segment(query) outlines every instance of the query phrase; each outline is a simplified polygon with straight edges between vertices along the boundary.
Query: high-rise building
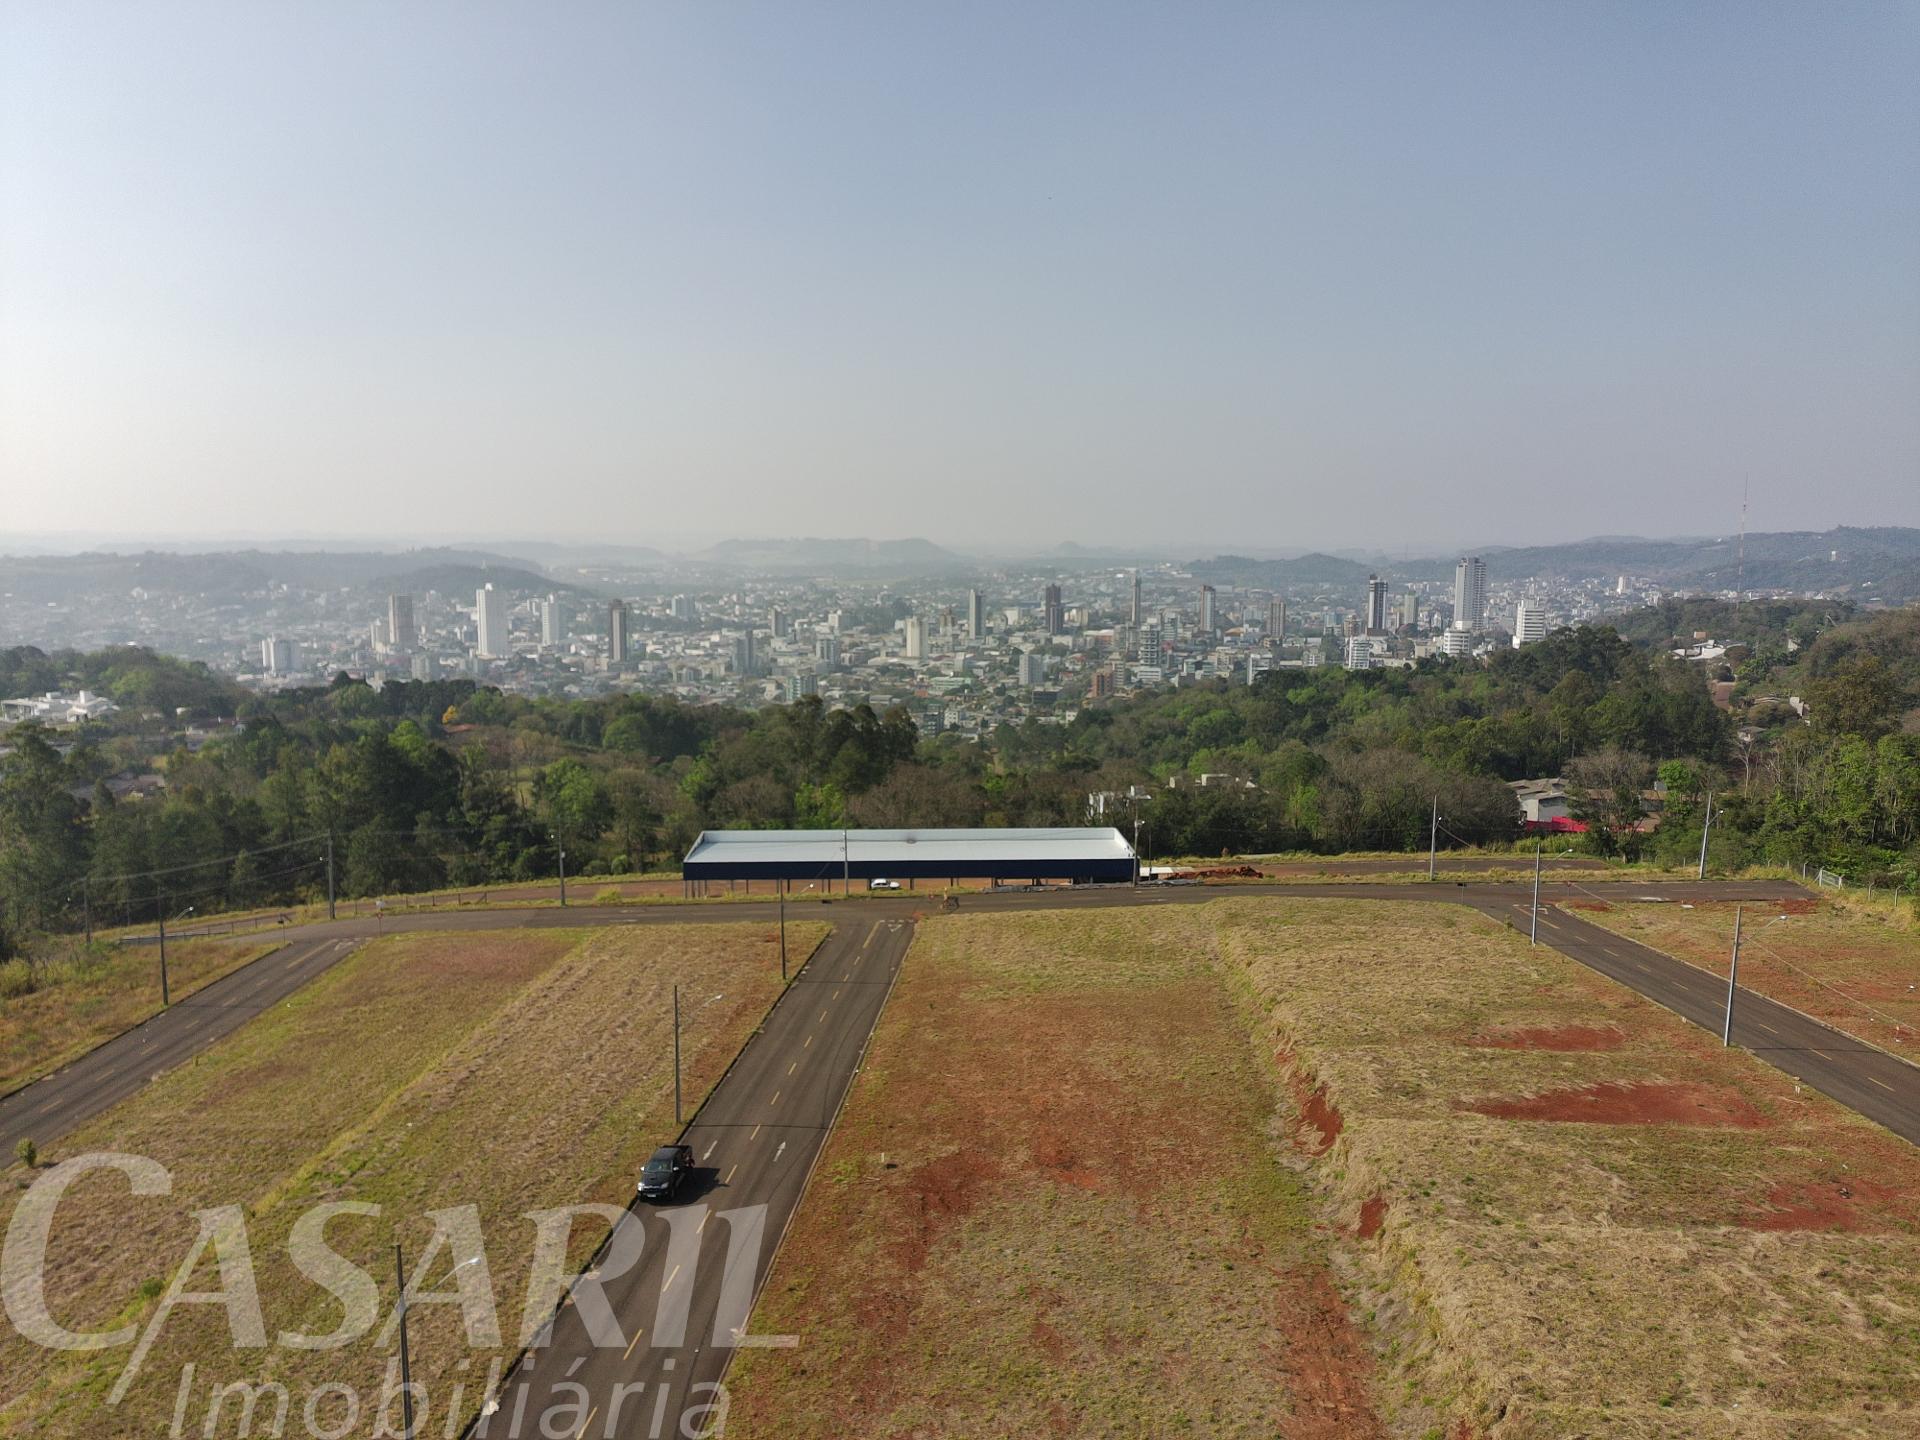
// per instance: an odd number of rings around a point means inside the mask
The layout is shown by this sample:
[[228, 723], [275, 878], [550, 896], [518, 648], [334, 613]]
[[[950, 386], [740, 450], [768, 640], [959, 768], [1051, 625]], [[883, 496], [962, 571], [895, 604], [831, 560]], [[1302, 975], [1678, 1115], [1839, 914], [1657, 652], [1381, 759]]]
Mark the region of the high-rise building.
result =
[[1349, 670], [1364, 670], [1372, 668], [1374, 642], [1372, 638], [1364, 635], [1349, 637], [1346, 641], [1345, 668]]
[[1112, 667], [1102, 667], [1091, 672], [1089, 686], [1089, 698], [1096, 700], [1108, 698], [1113, 695], [1115, 686], [1115, 675]]
[[1365, 631], [1371, 635], [1385, 634], [1387, 629], [1387, 610], [1388, 582], [1375, 575], [1370, 575], [1368, 580]]
[[1441, 637], [1441, 654], [1457, 658], [1472, 656], [1475, 638], [1469, 629], [1456, 625], [1446, 630]]
[[409, 594], [390, 594], [388, 601], [388, 642], [393, 648], [404, 651], [411, 651], [417, 643], [418, 635], [415, 626], [413, 597]]
[[1210, 639], [1218, 633], [1217, 596], [1215, 588], [1210, 584], [1203, 583], [1200, 588], [1198, 629], [1202, 639]]
[[1287, 605], [1283, 596], [1276, 594], [1271, 596], [1268, 603], [1266, 627], [1266, 638], [1269, 647], [1277, 647], [1283, 643], [1286, 626]]
[[475, 615], [477, 631], [475, 654], [482, 658], [505, 658], [510, 655], [510, 636], [505, 596], [489, 582], [476, 593]]
[[1517, 608], [1513, 637], [1514, 648], [1543, 639], [1547, 633], [1547, 623], [1545, 611], [1537, 602], [1520, 601]]
[[969, 636], [977, 640], [984, 637], [986, 632], [984, 596], [982, 591], [977, 589], [969, 589], [967, 605], [967, 627]]
[[621, 665], [627, 662], [629, 653], [628, 611], [624, 600], [616, 597], [609, 603], [608, 622], [608, 662], [613, 665]]
[[540, 604], [540, 616], [541, 644], [544, 648], [557, 648], [564, 643], [564, 628], [563, 612], [557, 595], [549, 594]]
[[1396, 603], [1397, 623], [1401, 629], [1414, 629], [1418, 623], [1418, 597], [1410, 591], [1399, 597]]
[[1460, 557], [1457, 563], [1454, 590], [1453, 626], [1475, 633], [1484, 632], [1487, 626], [1486, 599], [1487, 584], [1486, 565], [1481, 557]]
[[697, 611], [693, 599], [689, 596], [682, 594], [673, 596], [670, 603], [670, 614], [675, 620], [690, 623], [696, 621]]
[[297, 662], [297, 648], [294, 642], [276, 637], [268, 637], [261, 642], [261, 665], [270, 675], [281, 675], [291, 673]]
[[817, 635], [815, 642], [815, 657], [822, 667], [828, 670], [837, 670], [841, 662], [841, 646], [840, 637], [836, 634]]
[[803, 670], [788, 675], [786, 679], [786, 697], [790, 703], [804, 697], [818, 695], [818, 677], [812, 670]]
[[785, 611], [779, 607], [772, 607], [770, 615], [770, 628], [772, 636], [775, 640], [786, 639], [790, 632], [790, 620]]
[[925, 644], [926, 622], [921, 616], [909, 616], [904, 622], [904, 652], [907, 659], [925, 659]]
[[1139, 573], [1136, 568], [1131, 574], [1131, 598], [1129, 618], [1129, 624], [1137, 628], [1142, 622], [1142, 586]]
[[389, 633], [387, 619], [377, 618], [370, 623], [369, 632], [370, 648], [376, 653], [385, 653], [389, 648]]
[[750, 629], [733, 637], [731, 643], [731, 661], [734, 672], [742, 677], [749, 677], [758, 673], [758, 657], [754, 631]]
[[1029, 651], [1021, 654], [1018, 660], [1018, 683], [1024, 688], [1032, 689], [1044, 685], [1046, 673], [1046, 657], [1036, 652]]
[[1061, 587], [1056, 583], [1049, 583], [1043, 590], [1043, 624], [1048, 634], [1059, 634], [1065, 631], [1064, 610]]

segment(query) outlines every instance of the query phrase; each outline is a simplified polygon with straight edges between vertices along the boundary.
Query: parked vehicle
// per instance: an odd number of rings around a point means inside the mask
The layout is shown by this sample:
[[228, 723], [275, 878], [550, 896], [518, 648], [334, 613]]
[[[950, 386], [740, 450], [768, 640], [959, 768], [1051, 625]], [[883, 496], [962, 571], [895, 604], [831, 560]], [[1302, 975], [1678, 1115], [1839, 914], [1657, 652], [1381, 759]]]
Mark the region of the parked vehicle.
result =
[[883, 877], [879, 877], [870, 880], [867, 887], [869, 891], [897, 891], [902, 888], [899, 882]]

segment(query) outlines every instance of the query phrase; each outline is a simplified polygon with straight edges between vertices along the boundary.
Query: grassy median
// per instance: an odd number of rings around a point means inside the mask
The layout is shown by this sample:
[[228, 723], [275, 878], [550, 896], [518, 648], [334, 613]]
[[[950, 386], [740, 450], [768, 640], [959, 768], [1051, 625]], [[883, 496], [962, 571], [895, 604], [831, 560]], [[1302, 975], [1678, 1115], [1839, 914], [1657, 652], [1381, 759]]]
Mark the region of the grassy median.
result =
[[1199, 909], [939, 917], [924, 923], [766, 1292], [755, 1329], [799, 1334], [797, 1350], [743, 1352], [732, 1373], [729, 1437], [1072, 1435], [1288, 1436], [1356, 1440], [1378, 1432], [1368, 1390], [1372, 1360], [1330, 1282], [1301, 1177], [1280, 1163], [1279, 1090], [1213, 957], [1211, 927]]
[[[334, 1221], [327, 1243], [376, 1275], [392, 1303], [390, 1246], [397, 1238], [417, 1257], [431, 1232], [428, 1210], [477, 1205], [505, 1343], [495, 1350], [469, 1348], [454, 1306], [424, 1305], [412, 1318], [415, 1377], [427, 1382], [435, 1404], [423, 1433], [443, 1433], [441, 1406], [457, 1373], [477, 1392], [492, 1354], [509, 1355], [516, 1341], [534, 1231], [524, 1212], [587, 1200], [625, 1203], [640, 1159], [672, 1131], [671, 985], [681, 985], [689, 1102], [706, 1092], [760, 1020], [780, 989], [777, 935], [763, 925], [700, 925], [591, 931], [557, 930], [401, 934], [373, 942], [282, 1004], [62, 1142], [48, 1160], [89, 1150], [120, 1149], [162, 1160], [174, 1174], [168, 1198], [134, 1201], [115, 1177], [86, 1182], [65, 1197], [54, 1234], [48, 1288], [52, 1311], [76, 1330], [144, 1319], [191, 1243], [197, 1207], [243, 1203], [267, 1326], [323, 1334], [340, 1322], [340, 1305], [293, 1270], [284, 1245], [292, 1222], [319, 1201], [373, 1202], [382, 1213]], [[388, 1355], [369, 1336], [340, 1351], [233, 1350], [220, 1310], [188, 1305], [173, 1313], [140, 1378], [117, 1411], [101, 1406], [128, 1353], [64, 1354], [35, 1348], [10, 1331], [0, 1346], [0, 1429], [20, 1435], [164, 1434], [184, 1363], [195, 1362], [203, 1379], [275, 1379], [295, 1390], [341, 1379], [376, 1392]], [[825, 925], [789, 925], [789, 941], [802, 956], [827, 933]], [[572, 1253], [581, 1259], [604, 1231], [582, 1223]], [[449, 1256], [427, 1288], [449, 1288]]]

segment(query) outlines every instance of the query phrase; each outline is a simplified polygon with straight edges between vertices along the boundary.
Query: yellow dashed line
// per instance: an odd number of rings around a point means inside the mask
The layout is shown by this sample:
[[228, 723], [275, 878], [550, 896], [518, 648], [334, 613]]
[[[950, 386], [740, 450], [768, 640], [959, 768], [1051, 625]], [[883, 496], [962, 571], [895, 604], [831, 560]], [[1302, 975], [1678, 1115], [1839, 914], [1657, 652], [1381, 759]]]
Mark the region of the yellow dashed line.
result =
[[777, 1105], [781, 1092], [776, 1091], [773, 1096], [770, 1102], [770, 1108]]
[[730, 1184], [738, 1168], [736, 1163], [727, 1173], [722, 1182], [723, 1185]]
[[580, 1440], [585, 1434], [588, 1427], [597, 1413], [597, 1404], [589, 1413], [576, 1434], [575, 1440]]
[[797, 1068], [797, 1061], [790, 1065], [789, 1072], [789, 1076], [792, 1076]]
[[642, 1337], [644, 1333], [644, 1329], [638, 1331], [630, 1342], [623, 1355], [623, 1360], [629, 1358]]
[[749, 1140], [756, 1138], [762, 1125], [757, 1124], [749, 1136]]

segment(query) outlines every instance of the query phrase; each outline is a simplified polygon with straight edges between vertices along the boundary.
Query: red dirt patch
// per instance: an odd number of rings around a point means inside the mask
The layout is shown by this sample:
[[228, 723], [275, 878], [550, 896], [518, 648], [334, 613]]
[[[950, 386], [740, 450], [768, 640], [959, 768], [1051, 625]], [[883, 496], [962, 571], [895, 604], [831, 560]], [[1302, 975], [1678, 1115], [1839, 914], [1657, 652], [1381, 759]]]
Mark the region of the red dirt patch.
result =
[[1816, 913], [1819, 905], [1818, 898], [1787, 898], [1779, 901], [1780, 913], [1792, 915], [1803, 915]]
[[1043, 1318], [1035, 1317], [1030, 1328], [1029, 1341], [1040, 1351], [1056, 1364], [1064, 1360], [1067, 1354], [1067, 1344], [1057, 1329]]
[[1365, 1240], [1373, 1238], [1380, 1232], [1389, 1204], [1382, 1195], [1376, 1193], [1362, 1204], [1356, 1233], [1359, 1239]]
[[1740, 1094], [1729, 1088], [1698, 1084], [1650, 1081], [1633, 1083], [1598, 1083], [1579, 1088], [1549, 1091], [1537, 1095], [1456, 1102], [1456, 1108], [1499, 1118], [1605, 1124], [1668, 1124], [1751, 1129], [1764, 1127], [1771, 1121]]
[[1374, 1368], [1374, 1357], [1354, 1328], [1344, 1302], [1325, 1271], [1301, 1269], [1287, 1278], [1301, 1301], [1286, 1314], [1286, 1364], [1296, 1405], [1279, 1432], [1285, 1440], [1375, 1440], [1385, 1434], [1371, 1402], [1370, 1384]]
[[1463, 1043], [1471, 1046], [1504, 1049], [1575, 1052], [1608, 1051], [1617, 1049], [1626, 1041], [1623, 1033], [1610, 1027], [1567, 1025], [1559, 1027], [1542, 1027], [1502, 1030], [1472, 1036]]
[[1873, 1215], [1861, 1213], [1862, 1204], [1881, 1204], [1897, 1198], [1898, 1191], [1869, 1181], [1857, 1179], [1845, 1182], [1828, 1180], [1812, 1183], [1784, 1183], [1773, 1186], [1768, 1194], [1769, 1211], [1740, 1221], [1744, 1228], [1765, 1231], [1876, 1231], [1890, 1228]]
[[1315, 1143], [1302, 1143], [1301, 1148], [1311, 1155], [1318, 1156], [1329, 1151], [1344, 1128], [1344, 1119], [1338, 1108], [1330, 1101], [1326, 1083], [1313, 1084], [1313, 1078], [1302, 1068], [1290, 1047], [1283, 1045], [1276, 1049], [1276, 1058], [1288, 1082], [1302, 1120], [1315, 1134]]
[[931, 1246], [949, 1226], [972, 1213], [984, 1188], [1001, 1174], [1000, 1166], [984, 1153], [961, 1150], [950, 1153], [916, 1168], [904, 1183], [905, 1207], [910, 1215], [910, 1227], [897, 1246], [898, 1260], [906, 1274], [917, 1273], [924, 1265]]

